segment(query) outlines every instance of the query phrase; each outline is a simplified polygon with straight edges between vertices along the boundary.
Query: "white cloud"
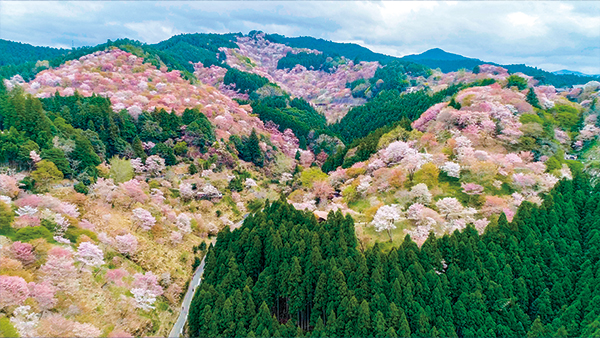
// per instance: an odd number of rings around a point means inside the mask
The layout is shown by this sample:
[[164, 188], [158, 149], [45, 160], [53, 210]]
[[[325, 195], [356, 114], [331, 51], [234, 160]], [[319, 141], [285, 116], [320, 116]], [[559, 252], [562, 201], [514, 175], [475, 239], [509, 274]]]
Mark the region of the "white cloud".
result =
[[528, 15], [522, 12], [515, 12], [514, 13], [510, 13], [507, 17], [509, 22], [514, 26], [521, 26], [532, 27], [536, 26], [536, 22], [538, 18], [539, 17]]
[[154, 21], [144, 21], [142, 22], [136, 22], [126, 23], [122, 25], [127, 28], [128, 28], [137, 33], [140, 38], [144, 41], [148, 43], [156, 43], [164, 40], [169, 38], [174, 35], [181, 33], [168, 22]]
[[534, 66], [562, 65], [568, 69], [600, 73], [600, 2], [542, 2], [534, 1], [512, 2], [437, 2], [427, 1], [381, 2], [278, 2], [274, 1], [144, 2], [112, 2], [0, 2], [0, 38], [9, 39], [39, 45], [70, 45], [73, 40], [77, 46], [98, 44], [107, 40], [127, 37], [153, 43], [179, 33], [188, 32], [247, 32], [255, 29], [295, 36], [306, 35], [336, 41], [355, 41], [376, 51], [397, 56], [420, 52], [436, 47], [467, 56], [495, 62], [528, 62]]

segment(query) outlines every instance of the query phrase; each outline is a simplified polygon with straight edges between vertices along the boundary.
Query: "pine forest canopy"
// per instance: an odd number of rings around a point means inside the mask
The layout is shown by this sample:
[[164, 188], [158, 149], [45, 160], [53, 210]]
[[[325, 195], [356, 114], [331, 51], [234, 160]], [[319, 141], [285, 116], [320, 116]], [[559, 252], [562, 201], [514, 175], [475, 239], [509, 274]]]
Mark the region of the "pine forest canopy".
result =
[[510, 224], [504, 215], [490, 225], [482, 236], [471, 227], [439, 238], [431, 235], [420, 248], [407, 236], [401, 245], [386, 252], [376, 244], [365, 250], [358, 248], [352, 217], [332, 212], [324, 223], [318, 223], [312, 214], [296, 210], [285, 202], [277, 201], [266, 205], [264, 210], [248, 217], [242, 227], [231, 232], [227, 227], [219, 233], [216, 246], [209, 249], [203, 280], [193, 299], [188, 320], [192, 336], [267, 337], [293, 336], [356, 337], [503, 337], [596, 336], [600, 334], [600, 310], [598, 306], [600, 275], [600, 189], [592, 189], [587, 178], [580, 174], [571, 181], [563, 181], [552, 190], [540, 208], [525, 201]]
[[[9, 94], [0, 89], [0, 129], [6, 132], [0, 134], [0, 162], [25, 169], [31, 165], [30, 151], [41, 154], [41, 158], [54, 163], [61, 173], [70, 178], [77, 177], [88, 184], [92, 183], [88, 177], [97, 177], [97, 166], [104, 160], [119, 156], [129, 158], [147, 158], [141, 142], [156, 144], [151, 151], [151, 155], [159, 155], [165, 159], [168, 166], [178, 163], [174, 153], [178, 146], [193, 145], [204, 151], [216, 141], [214, 128], [206, 116], [196, 109], [186, 109], [181, 116], [163, 109], [159, 109], [151, 113], [145, 112], [135, 120], [125, 109], [115, 114], [109, 99], [97, 96], [85, 97], [78, 95], [64, 97], [57, 95], [50, 98], [40, 99], [13, 92]], [[174, 137], [184, 140], [176, 145], [170, 143]]]

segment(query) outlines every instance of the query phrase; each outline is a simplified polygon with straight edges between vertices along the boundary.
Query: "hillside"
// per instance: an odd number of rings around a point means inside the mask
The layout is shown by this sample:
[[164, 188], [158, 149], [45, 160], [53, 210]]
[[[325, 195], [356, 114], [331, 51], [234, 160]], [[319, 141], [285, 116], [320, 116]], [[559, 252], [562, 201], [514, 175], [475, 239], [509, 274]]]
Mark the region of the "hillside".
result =
[[[596, 282], [600, 155], [600, 82], [590, 81], [578, 88], [558, 90], [535, 76], [483, 62], [475, 70], [443, 72], [414, 62], [371, 55], [358, 45], [342, 45], [310, 38], [287, 38], [255, 32], [251, 34], [182, 34], [152, 46], [125, 39], [60, 55], [27, 78], [14, 74], [0, 85], [0, 335], [93, 337], [166, 336], [177, 316], [188, 280], [205, 255], [207, 270], [191, 304], [187, 334], [191, 336], [490, 336], [591, 336], [597, 333], [596, 290], [588, 287]], [[437, 49], [414, 61], [464, 62], [463, 57]]]
[[110, 334], [117, 337], [167, 335], [175, 318], [181, 294], [191, 274], [204, 255], [209, 235], [214, 235], [222, 228], [231, 226], [248, 210], [258, 209], [265, 198], [275, 199], [282, 190], [271, 181], [292, 170], [298, 141], [291, 133], [284, 134], [265, 126], [258, 118], [249, 115], [250, 107], [241, 107], [213, 87], [189, 84], [176, 70], [158, 69], [135, 56], [117, 48], [80, 57], [59, 67], [40, 72], [33, 81], [26, 83], [17, 78], [4, 83], [9, 91], [0, 90], [0, 113], [3, 133], [0, 139], [0, 159], [6, 171], [0, 177], [0, 234], [2, 267], [0, 274], [1, 307], [10, 317], [1, 316], [2, 332], [9, 326], [22, 336], [70, 336], [93, 337]]
[[[329, 56], [343, 56], [348, 59], [360, 61], [368, 61], [372, 62], [376, 61], [382, 64], [386, 64], [396, 59], [396, 57], [373, 52], [365, 47], [352, 43], [340, 43], [306, 36], [302, 37], [287, 37], [277, 34], [266, 34], [265, 39], [272, 42], [284, 44], [296, 48], [304, 48], [318, 50]], [[253, 35], [252, 32], [248, 35]]]
[[49, 47], [40, 47], [27, 44], [0, 39], [0, 66], [11, 65], [18, 65], [22, 63], [35, 62], [42, 60], [48, 60], [64, 54], [68, 53], [68, 50]]
[[596, 248], [599, 223], [591, 221], [599, 216], [598, 191], [592, 191], [585, 179], [562, 182], [550, 193], [552, 197], [541, 208], [525, 202], [511, 223], [503, 216], [489, 226], [485, 234], [480, 235], [471, 227], [437, 239], [431, 235], [420, 248], [407, 236], [398, 248], [386, 250], [377, 245], [366, 249], [358, 246], [352, 218], [330, 212], [327, 220], [320, 223], [310, 214], [304, 214], [279, 201], [274, 202], [262, 211], [248, 218], [239, 230], [220, 233], [216, 245], [208, 252], [205, 279], [195, 294], [189, 319], [190, 336], [247, 336], [270, 337], [290, 336], [355, 337], [375, 336], [380, 337], [441, 336], [445, 337], [538, 336], [590, 336], [598, 333], [598, 310], [591, 299], [600, 295], [586, 286], [598, 283], [598, 258], [584, 248]]

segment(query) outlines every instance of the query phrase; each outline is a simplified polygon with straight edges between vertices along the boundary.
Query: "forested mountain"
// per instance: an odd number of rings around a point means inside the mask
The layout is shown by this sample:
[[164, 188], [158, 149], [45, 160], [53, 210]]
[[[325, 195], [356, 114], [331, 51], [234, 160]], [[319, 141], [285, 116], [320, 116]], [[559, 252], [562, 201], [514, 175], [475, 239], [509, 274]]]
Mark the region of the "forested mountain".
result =
[[[103, 51], [108, 48], [115, 47], [129, 51], [138, 56], [143, 57], [149, 62], [156, 66], [163, 64], [172, 69], [193, 73], [194, 69], [190, 62], [196, 63], [201, 62], [208, 66], [216, 64], [222, 65], [222, 60], [218, 60], [218, 47], [237, 47], [233, 41], [238, 34], [185, 34], [173, 37], [169, 39], [153, 45], [149, 45], [133, 40], [127, 39], [109, 40], [105, 43], [94, 46], [81, 47], [71, 50], [62, 50], [44, 47], [35, 47], [25, 44], [15, 43], [10, 41], [0, 40], [7, 48], [3, 50], [0, 61], [0, 76], [7, 78], [19, 74], [26, 80], [32, 79], [38, 72], [51, 66], [56, 67], [67, 61], [77, 59], [85, 55], [98, 51]], [[36, 65], [37, 60], [47, 60], [49, 64], [42, 66]], [[20, 57], [21, 53], [30, 56], [24, 60]]]
[[[285, 44], [292, 47], [313, 49], [321, 51], [327, 55], [336, 56], [344, 56], [349, 59], [364, 61], [377, 61], [383, 64], [385, 64], [398, 58], [395, 57], [374, 52], [357, 44], [351, 43], [340, 43], [306, 36], [300, 37], [288, 37], [278, 34], [266, 34], [265, 39], [273, 42]], [[252, 35], [253, 31], [248, 34]]]
[[[189, 279], [200, 263], [210, 235], [240, 219], [247, 208], [260, 208], [262, 201], [254, 193], [261, 190], [262, 198], [278, 196], [269, 182], [282, 171], [291, 172], [298, 145], [295, 137], [267, 127], [259, 120], [213, 87], [187, 82], [177, 70], [169, 71], [164, 65], [158, 69], [135, 55], [117, 48], [95, 52], [38, 74], [33, 81], [24, 83], [15, 79], [0, 83], [0, 253], [0, 336], [45, 337], [168, 336]], [[267, 186], [259, 188], [257, 181]]]
[[318, 224], [313, 215], [296, 210], [284, 202], [274, 202], [248, 218], [240, 229], [219, 232], [215, 246], [209, 249], [204, 280], [193, 300], [189, 320], [191, 336], [240, 336], [277, 337], [281, 336], [370, 337], [495, 337], [597, 336], [600, 332], [600, 311], [597, 306], [600, 263], [597, 252], [600, 245], [600, 190], [591, 188], [588, 179], [578, 174], [573, 181], [563, 181], [549, 194], [541, 207], [524, 202], [511, 223], [503, 215], [480, 236], [472, 227], [438, 238], [431, 235], [420, 248], [407, 236], [399, 247], [385, 252], [378, 245], [359, 250], [352, 217], [331, 213], [326, 221]]
[[478, 69], [475, 67], [485, 64], [490, 64], [506, 68], [509, 72], [514, 73], [520, 72], [533, 77], [540, 81], [540, 84], [547, 85], [552, 85], [558, 88], [567, 87], [578, 84], [583, 84], [593, 80], [600, 81], [600, 77], [587, 75], [583, 74], [549, 72], [544, 70], [522, 64], [502, 65], [473, 58], [469, 58], [456, 54], [446, 52], [438, 48], [434, 48], [419, 54], [408, 55], [401, 58], [402, 59], [415, 62], [433, 68], [439, 68], [443, 73], [456, 71], [460, 69], [468, 69], [466, 70]]
[[228, 34], [185, 34], [177, 35], [153, 45], [149, 46], [169, 55], [176, 60], [189, 71], [193, 73], [193, 68], [189, 62], [196, 63], [200, 62], [209, 68], [212, 65], [222, 65], [224, 60], [223, 55], [219, 56], [219, 47], [234, 48], [238, 46], [235, 43], [237, 36], [241, 36], [241, 33], [236, 34], [230, 33]]
[[447, 52], [439, 48], [434, 48], [424, 52], [420, 54], [413, 54], [404, 56], [403, 59], [412, 60], [429, 60], [450, 61], [464, 61], [469, 60], [478, 61], [480, 60], [465, 57], [461, 55]]
[[559, 75], [569, 75], [586, 76], [594, 76], [592, 75], [586, 74], [576, 71], [569, 70], [565, 69], [560, 70], [552, 72], [552, 73]]
[[[155, 59], [171, 68], [193, 73], [194, 69], [190, 62], [195, 63], [199, 62], [208, 67], [212, 65], [222, 65], [226, 57], [218, 51], [221, 47], [236, 48], [236, 38], [244, 35], [241, 33], [212, 34], [197, 33], [178, 35], [152, 45], [147, 45], [125, 39], [89, 47], [81, 47], [74, 50], [59, 49], [47, 47], [36, 47], [26, 44], [4, 40], [0, 40], [2, 51], [0, 55], [0, 76], [7, 78], [19, 74], [26, 79], [30, 79], [45, 66], [36, 65], [37, 61], [50, 61], [50, 66], [55, 67], [68, 60], [75, 59], [98, 50], [103, 50], [110, 45], [122, 48], [125, 44], [131, 44], [144, 51], [147, 60]], [[359, 45], [351, 43], [339, 43], [311, 37], [288, 37], [277, 34], [266, 34], [265, 39], [272, 42], [284, 44], [296, 48], [306, 48], [320, 51], [327, 56], [342, 56], [355, 61], [376, 61], [384, 65], [395, 60], [413, 61], [431, 68], [439, 68], [444, 72], [456, 71], [463, 68], [470, 70], [479, 65], [486, 64], [495, 64], [446, 52], [438, 48], [432, 49], [420, 54], [408, 55], [400, 58], [377, 53]], [[513, 72], [521, 72], [539, 79], [542, 84], [554, 85], [556, 87], [567, 87], [576, 84], [583, 84], [598, 77], [589, 77], [571, 73], [559, 74], [524, 65], [499, 65]], [[262, 32], [252, 31], [247, 35], [253, 37]], [[301, 64], [303, 61], [289, 61]]]
[[36, 62], [42, 60], [48, 60], [67, 53], [70, 51], [69, 50], [49, 47], [38, 47], [23, 43], [0, 39], [0, 66], [11, 65], [17, 65], [28, 62]]
[[383, 91], [372, 100], [362, 106], [354, 108], [337, 124], [332, 126], [333, 130], [337, 132], [346, 143], [350, 143], [356, 138], [365, 137], [371, 132], [379, 128], [401, 120], [405, 118], [412, 122], [419, 117], [428, 108], [437, 103], [442, 102], [445, 98], [453, 95], [461, 88], [458, 85], [434, 94], [423, 91], [419, 91], [414, 93], [403, 94], [399, 91], [394, 89]]

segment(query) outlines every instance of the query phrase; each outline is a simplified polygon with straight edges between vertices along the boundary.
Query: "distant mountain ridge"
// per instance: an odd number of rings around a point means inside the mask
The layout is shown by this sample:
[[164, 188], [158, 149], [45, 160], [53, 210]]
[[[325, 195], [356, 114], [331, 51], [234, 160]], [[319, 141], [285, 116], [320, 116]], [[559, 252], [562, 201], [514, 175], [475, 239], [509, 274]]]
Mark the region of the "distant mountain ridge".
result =
[[595, 75], [591, 75], [576, 71], [569, 70], [565, 69], [552, 72], [557, 75], [568, 75], [585, 76], [587, 77], [592, 76], [597, 76]]
[[457, 54], [447, 52], [439, 48], [434, 48], [424, 52], [420, 54], [414, 54], [408, 55], [403, 57], [403, 59], [416, 60], [445, 60], [449, 61], [466, 60], [475, 60], [480, 61], [480, 60], [468, 58], [464, 56]]
[[438, 48], [434, 48], [419, 54], [406, 55], [400, 59], [410, 61], [424, 65], [434, 69], [438, 68], [445, 73], [464, 69], [471, 70], [475, 67], [484, 64], [491, 64], [505, 68], [511, 73], [521, 72], [527, 75], [532, 76], [544, 84], [554, 85], [556, 87], [568, 87], [577, 84], [582, 84], [594, 80], [600, 80], [600, 76], [593, 76], [573, 71], [565, 70], [554, 72], [550, 72], [534, 67], [529, 66], [522, 64], [513, 64], [507, 65], [484, 61], [479, 59], [465, 57], [458, 54], [450, 53]]
[[[49, 47], [38, 47], [27, 44], [4, 40], [0, 41], [0, 77], [9, 78], [19, 73], [26, 81], [31, 79], [45, 67], [36, 65], [37, 60], [49, 60], [49, 67], [55, 67], [69, 60], [75, 59], [87, 54], [114, 46], [128, 50], [136, 54], [144, 54], [145, 59], [158, 66], [162, 63], [171, 69], [181, 70], [186, 78], [192, 76], [193, 68], [192, 63], [201, 62], [205, 65], [222, 65], [223, 58], [219, 53], [219, 47], [235, 48], [237, 37], [245, 35], [241, 33], [216, 34], [198, 33], [176, 35], [158, 43], [149, 45], [135, 40], [123, 39], [108, 42], [91, 47], [82, 47], [74, 49], [61, 49]], [[471, 70], [478, 65], [491, 64], [506, 68], [511, 73], [522, 72], [539, 80], [541, 84], [553, 85], [557, 87], [567, 87], [578, 84], [583, 84], [592, 80], [600, 80], [600, 76], [591, 76], [578, 72], [563, 70], [554, 73], [522, 64], [504, 65], [447, 52], [439, 48], [434, 48], [419, 54], [408, 55], [401, 58], [374, 52], [367, 48], [354, 43], [340, 43], [307, 36], [295, 37], [288, 37], [278, 34], [266, 34], [265, 39], [297, 48], [306, 48], [318, 50], [329, 56], [341, 56], [358, 61], [376, 61], [384, 65], [395, 60], [414, 62], [434, 69], [438, 68], [445, 73], [464, 69]], [[261, 32], [251, 31], [247, 36], [252, 37]]]

